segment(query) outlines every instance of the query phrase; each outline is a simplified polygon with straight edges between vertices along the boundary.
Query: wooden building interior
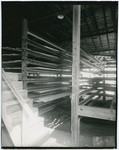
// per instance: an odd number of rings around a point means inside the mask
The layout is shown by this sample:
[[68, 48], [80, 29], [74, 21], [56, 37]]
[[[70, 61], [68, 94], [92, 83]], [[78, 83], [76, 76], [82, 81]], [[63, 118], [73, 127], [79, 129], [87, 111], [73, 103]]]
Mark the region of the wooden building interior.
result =
[[[117, 12], [118, 11], [116, 2], [104, 3], [105, 2], [95, 3], [66, 3], [16, 2], [2, 2], [2, 26], [3, 30], [2, 41], [2, 120], [8, 131], [10, 138], [11, 138], [14, 146], [59, 147], [116, 147], [116, 109], [117, 104], [116, 87], [117, 42], [117, 21], [118, 17]], [[18, 140], [15, 140], [16, 131], [18, 136]], [[41, 135], [41, 129], [43, 133]], [[28, 141], [25, 140], [27, 137]]]

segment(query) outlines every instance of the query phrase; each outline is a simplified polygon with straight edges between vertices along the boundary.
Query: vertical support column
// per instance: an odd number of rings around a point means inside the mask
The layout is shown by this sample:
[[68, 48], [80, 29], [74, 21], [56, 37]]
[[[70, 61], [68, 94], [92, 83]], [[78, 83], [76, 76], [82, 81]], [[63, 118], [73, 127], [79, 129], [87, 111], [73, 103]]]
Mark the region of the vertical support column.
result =
[[72, 91], [71, 108], [71, 126], [72, 138], [72, 142], [73, 146], [79, 146], [79, 142], [80, 142], [79, 138], [80, 134], [80, 119], [78, 119], [78, 113], [79, 97], [79, 81], [80, 65], [80, 28], [81, 22], [80, 24], [81, 18], [81, 6], [79, 5], [74, 5], [73, 8], [73, 56], [72, 73]]
[[28, 25], [27, 20], [24, 19], [23, 21], [22, 30], [22, 73], [23, 87], [25, 90], [27, 87], [27, 71], [26, 73], [27, 65], [27, 61], [26, 63], [27, 55], [28, 55], [26, 50], [27, 46], [27, 39], [26, 41], [27, 35], [27, 31]]

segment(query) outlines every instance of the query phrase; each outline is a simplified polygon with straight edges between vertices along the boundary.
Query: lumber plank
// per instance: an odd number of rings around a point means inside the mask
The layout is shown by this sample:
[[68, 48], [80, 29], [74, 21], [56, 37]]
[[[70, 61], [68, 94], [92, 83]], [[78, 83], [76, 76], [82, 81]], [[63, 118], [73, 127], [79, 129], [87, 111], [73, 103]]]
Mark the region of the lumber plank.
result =
[[84, 105], [89, 102], [92, 98], [102, 91], [103, 90], [99, 90], [89, 96], [85, 99], [78, 104], [80, 105]]
[[85, 106], [80, 105], [78, 108], [78, 115], [81, 116], [94, 118], [107, 120], [112, 121], [116, 121], [116, 110], [112, 109], [108, 108], [110, 109], [106, 108], [101, 108], [97, 107]]
[[51, 61], [56, 62], [58, 62], [58, 57], [51, 55], [40, 52], [34, 51], [32, 48], [32, 50], [28, 48], [26, 49], [28, 53], [29, 54], [39, 58], [44, 58]]
[[58, 67], [58, 65], [57, 64], [44, 62], [39, 61], [30, 59], [26, 59], [27, 64], [32, 64], [33, 65], [45, 67], [50, 68], [57, 69]]
[[19, 48], [15, 48], [7, 47], [2, 47], [2, 49], [12, 51], [19, 52], [23, 51]]
[[21, 63], [23, 61], [19, 60], [13, 60], [9, 61], [2, 61], [2, 64], [6, 64], [15, 63]]
[[36, 102], [40, 101], [47, 102], [51, 101], [61, 98], [66, 97], [70, 95], [70, 92], [63, 92], [65, 93], [53, 94], [55, 95], [46, 96], [39, 98], [39, 100], [34, 101]]
[[28, 45], [32, 46], [38, 50], [39, 50], [46, 53], [51, 54], [55, 56], [57, 56], [59, 54], [59, 50], [57, 50], [53, 48], [46, 46], [43, 45], [28, 38], [25, 39], [28, 41]]

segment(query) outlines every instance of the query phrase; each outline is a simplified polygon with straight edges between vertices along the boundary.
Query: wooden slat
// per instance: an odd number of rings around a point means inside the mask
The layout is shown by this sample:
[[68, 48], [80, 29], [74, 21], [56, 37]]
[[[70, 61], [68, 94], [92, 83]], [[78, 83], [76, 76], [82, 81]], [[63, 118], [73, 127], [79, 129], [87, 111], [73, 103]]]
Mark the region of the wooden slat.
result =
[[106, 86], [104, 87], [105, 91], [116, 91], [116, 87], [110, 87]]
[[58, 56], [59, 52], [59, 50], [49, 47], [43, 45], [39, 43], [34, 41], [27, 38], [25, 39], [27, 40], [29, 45], [33, 47], [38, 49], [38, 50], [46, 53], [51, 54], [55, 56]]
[[83, 77], [80, 79], [92, 81], [94, 82], [95, 81], [108, 80], [116, 80], [116, 78], [114, 77], [110, 78], [112, 77], [97, 77], [91, 78], [87, 77]]
[[48, 63], [35, 60], [30, 59], [26, 59], [27, 64], [32, 64], [33, 65], [45, 67], [50, 68], [57, 69], [58, 65], [53, 63]]
[[15, 48], [7, 47], [2, 47], [2, 49], [12, 51], [13, 51], [17, 52], [15, 51], [20, 52], [23, 51], [19, 48]]
[[98, 91], [89, 96], [78, 104], [83, 105], [84, 105], [90, 101], [93, 97], [102, 91], [103, 90], [98, 90]]
[[106, 65], [105, 68], [116, 68], [116, 65], [111, 66], [113, 65]]
[[[35, 73], [35, 71], [39, 72], [40, 70], [49, 71], [61, 71], [61, 68], [53, 68], [41, 67], [28, 67], [27, 70], [34, 71]], [[68, 71], [72, 71], [70, 70], [68, 69]], [[64, 70], [65, 70], [65, 69], [64, 68]]]
[[[37, 51], [42, 51], [44, 53], [52, 55], [56, 57], [57, 56], [58, 58], [60, 51], [51, 47], [39, 44], [38, 42], [35, 42], [29, 39], [26, 39], [31, 42], [28, 42], [29, 45], [35, 48], [35, 51], [37, 48]], [[61, 59], [64, 60], [62, 59], [66, 59], [70, 61], [71, 61], [71, 56], [73, 55], [69, 54], [71, 55], [66, 54], [69, 52], [61, 52]]]
[[[27, 69], [28, 74], [33, 74], [33, 75], [38, 74], [36, 75], [42, 74], [55, 75], [61, 74], [64, 75], [71, 75], [71, 71], [66, 71], [60, 70], [62, 71], [52, 70], [43, 70], [41, 69], [37, 70], [33, 70]], [[29, 76], [30, 76], [31, 75], [29, 75]]]
[[96, 88], [92, 88], [84, 90], [81, 91], [80, 89], [79, 93], [79, 97], [84, 95], [94, 90], [96, 90]]
[[64, 93], [56, 94], [52, 95], [39, 98], [40, 99], [35, 101], [37, 102], [40, 101], [47, 102], [55, 100], [61, 98], [66, 97], [70, 95], [70, 92], [66, 92]]
[[21, 70], [21, 67], [9, 67], [11, 68], [5, 67], [7, 68], [3, 67], [5, 70]]
[[101, 73], [108, 74], [116, 74], [116, 71], [104, 71]]
[[113, 78], [109, 77], [105, 78], [107, 77], [103, 78], [103, 80], [112, 80], [116, 81], [116, 77], [111, 77]]
[[96, 65], [87, 60], [83, 58], [81, 58], [81, 63], [82, 63], [87, 66], [92, 68], [101, 69], [103, 68], [98, 65]]
[[55, 80], [55, 78], [51, 80], [50, 81], [50, 77], [47, 81], [45, 77], [43, 81], [43, 77], [41, 80], [37, 79], [28, 79], [24, 80], [28, 82], [26, 83], [36, 83], [34, 82], [38, 83], [42, 83], [53, 82], [51, 83], [55, 82], [53, 83], [57, 82], [61, 83], [62, 82], [70, 82], [70, 79], [66, 78], [62, 78], [60, 79], [56, 78]]
[[50, 42], [44, 39], [30, 31], [27, 32], [27, 33], [32, 36], [36, 38], [37, 38], [37, 39], [42, 41], [55, 48], [64, 52], [65, 52], [65, 50]]
[[39, 52], [35, 51], [32, 49], [32, 50], [27, 48], [26, 50], [28, 53], [29, 54], [36, 57], [40, 58], [44, 58], [51, 61], [56, 62], [58, 62], [59, 58], [58, 60], [58, 57], [51, 55]]
[[71, 86], [71, 84], [65, 85], [60, 85], [60, 86], [56, 84], [47, 85], [43, 86], [39, 84], [39, 87], [37, 86], [33, 88], [34, 87], [28, 88], [28, 92], [35, 91], [35, 92], [39, 91], [40, 92], [50, 90], [51, 91], [60, 89], [65, 88], [70, 88]]
[[10, 60], [12, 61], [2, 61], [2, 64], [6, 64], [17, 63], [21, 63], [23, 61], [19, 60], [12, 60], [14, 61]]
[[88, 60], [92, 60], [96, 63], [102, 63], [102, 62], [94, 57], [87, 51], [88, 52], [84, 51], [81, 47], [81, 54], [88, 58], [90, 59]]
[[9, 56], [7, 57], [14, 56], [21, 56], [21, 54], [17, 54], [13, 53], [14, 54], [11, 53], [9, 54], [2, 54], [2, 57]]
[[116, 121], [116, 110], [112, 109], [102, 108], [97, 107], [83, 106], [80, 105], [78, 108], [78, 115], [81, 116], [94, 118], [107, 120], [112, 121]]
[[[92, 56], [85, 54], [87, 53], [82, 50], [83, 53], [86, 57], [92, 59], [90, 60], [95, 60], [93, 61], [99, 64], [93, 64], [91, 62], [87, 63], [89, 62], [86, 62], [86, 60], [82, 60], [82, 63], [86, 63], [84, 64], [89, 66], [90, 64], [90, 67], [93, 67], [101, 69], [103, 67], [100, 66], [101, 61], [97, 59], [93, 58], [95, 57], [90, 57]], [[69, 55], [68, 56], [72, 57], [72, 56], [69, 52], [65, 52], [67, 51], [55, 45], [50, 42], [45, 40], [38, 36], [28, 31], [28, 35], [29, 34], [36, 37], [38, 39], [42, 41], [44, 41], [49, 44], [54, 46], [56, 48], [61, 49], [59, 50], [63, 51], [63, 56], [67, 54]], [[35, 44], [34, 46], [36, 46]], [[46, 47], [47, 47], [47, 46], [46, 45]], [[52, 48], [51, 47], [51, 49], [52, 49]], [[68, 53], [69, 53], [70, 54], [68, 54]], [[99, 62], [100, 62], [100, 63], [99, 63]]]
[[[86, 60], [82, 58], [81, 59], [81, 63], [85, 64], [87, 66], [92, 68], [93, 67], [97, 69], [97, 68], [99, 69], [102, 68], [97, 65], [93, 64], [87, 60]], [[39, 54], [39, 52], [35, 52], [34, 50], [34, 52], [29, 49], [26, 50], [30, 53], [28, 54], [33, 54], [31, 55], [39, 57], [39, 55], [43, 55], [45, 58], [49, 60], [50, 59], [51, 61], [51, 59], [45, 56], [49, 56], [46, 54], [44, 54], [40, 52]], [[68, 59], [64, 59], [64, 61], [69, 61], [70, 64], [71, 62], [69, 59], [68, 57]], [[63, 57], [61, 57], [63, 63], [63, 60], [64, 54]], [[89, 56], [90, 60], [92, 58], [93, 60], [93, 57], [90, 58]], [[87, 57], [90, 55], [86, 55]], [[54, 59], [56, 59], [55, 57]], [[38, 55], [37, 56], [37, 54], [38, 54]], [[98, 63], [99, 63], [99, 62], [98, 61]]]

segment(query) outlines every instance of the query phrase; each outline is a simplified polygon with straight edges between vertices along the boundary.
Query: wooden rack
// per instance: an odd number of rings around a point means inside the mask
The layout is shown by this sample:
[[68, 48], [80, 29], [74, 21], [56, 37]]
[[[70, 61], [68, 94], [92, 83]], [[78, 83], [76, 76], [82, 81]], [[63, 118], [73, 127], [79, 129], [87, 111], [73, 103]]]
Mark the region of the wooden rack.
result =
[[[23, 21], [22, 45], [22, 49], [16, 48], [3, 47], [3, 60], [2, 64], [4, 69], [7, 71], [22, 72], [22, 78], [24, 85], [24, 89], [27, 89], [31, 98], [37, 103], [44, 102], [43, 105], [46, 105], [53, 101], [67, 98], [72, 100], [71, 101], [72, 137], [72, 141], [74, 146], [79, 146], [80, 136], [80, 117], [88, 117], [107, 120], [114, 121], [116, 120], [116, 110], [112, 107], [113, 103], [110, 103], [114, 98], [114, 96], [109, 94], [108, 91], [116, 92], [116, 77], [112, 77], [108, 76], [116, 73], [114, 69], [116, 66], [114, 62], [111, 62], [112, 60], [103, 61], [99, 59], [101, 57], [95, 57], [89, 53], [84, 49], [80, 45], [80, 16], [81, 10], [80, 6], [74, 6], [73, 27], [73, 53], [69, 52], [53, 43], [50, 42], [42, 38], [38, 35], [29, 30], [27, 20]], [[104, 104], [109, 101], [110, 104], [107, 108], [100, 107], [100, 100]], [[110, 64], [112, 64], [111, 68], [114, 68], [110, 70]], [[91, 74], [86, 76], [86, 73]], [[8, 57], [10, 58], [8, 62]], [[52, 107], [56, 106], [54, 104]], [[47, 109], [49, 109], [50, 105]], [[42, 104], [39, 105], [42, 106]]]
[[[116, 121], [116, 110], [113, 102], [114, 100], [116, 104], [116, 97], [114, 94], [109, 96], [108, 91], [113, 91], [111, 92], [116, 93], [116, 75], [113, 77], [108, 75], [111, 74], [115, 74], [115, 70], [107, 70], [112, 67], [116, 69], [116, 65], [115, 62], [111, 63], [111, 61], [102, 61], [102, 63], [98, 63], [93, 60], [92, 63], [87, 55], [84, 56], [87, 57], [87, 61], [84, 61], [83, 65], [85, 65], [81, 70], [81, 63], [80, 63], [82, 59], [82, 53], [80, 45], [80, 33], [81, 7], [79, 6], [74, 6], [73, 9], [73, 55], [72, 76], [72, 94], [71, 105], [72, 113], [71, 111], [72, 127], [72, 141], [74, 146], [80, 146], [80, 121], [81, 117], [86, 117], [100, 119], [112, 121]], [[93, 70], [96, 69], [96, 71], [91, 71], [91, 67]], [[110, 63], [111, 64], [115, 65], [110, 67]], [[82, 96], [82, 90], [84, 90], [83, 93], [84, 93]], [[88, 75], [86, 76], [86, 72], [88, 72]], [[80, 81], [79, 78], [79, 74], [81, 74], [80, 77]], [[91, 73], [93, 73], [93, 75], [89, 75]], [[101, 58], [99, 57], [94, 57], [97, 58]]]

